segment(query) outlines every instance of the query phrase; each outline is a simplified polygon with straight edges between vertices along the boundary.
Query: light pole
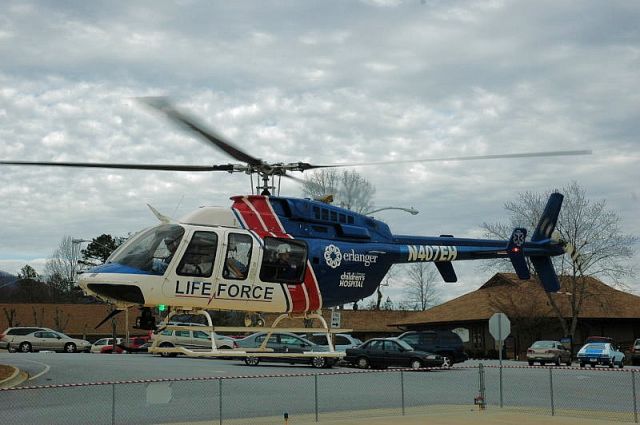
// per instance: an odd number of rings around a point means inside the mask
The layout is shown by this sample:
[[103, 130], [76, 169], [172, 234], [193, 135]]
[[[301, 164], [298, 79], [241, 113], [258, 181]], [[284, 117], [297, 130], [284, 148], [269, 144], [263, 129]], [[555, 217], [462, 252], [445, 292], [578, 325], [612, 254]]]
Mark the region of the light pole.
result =
[[412, 207], [409, 208], [399, 207], [388, 206], [390, 207], [384, 207], [369, 211], [362, 213], [365, 215], [369, 215], [378, 212], [386, 210], [401, 210], [409, 213], [413, 215], [416, 215], [420, 212]]

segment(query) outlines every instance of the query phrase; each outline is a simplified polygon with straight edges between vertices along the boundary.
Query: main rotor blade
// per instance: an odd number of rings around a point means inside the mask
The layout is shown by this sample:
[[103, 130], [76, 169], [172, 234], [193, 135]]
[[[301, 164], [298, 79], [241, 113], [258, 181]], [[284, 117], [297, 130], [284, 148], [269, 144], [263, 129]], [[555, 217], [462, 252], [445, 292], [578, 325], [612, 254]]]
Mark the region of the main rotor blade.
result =
[[138, 99], [143, 103], [160, 112], [167, 116], [170, 120], [182, 127], [195, 133], [203, 140], [207, 141], [235, 159], [250, 165], [264, 165], [263, 161], [248, 154], [237, 147], [212, 130], [208, 129], [194, 118], [184, 113], [179, 111], [164, 97], [144, 97]]
[[408, 163], [431, 162], [460, 161], [517, 158], [542, 157], [563, 156], [586, 155], [592, 155], [592, 150], [574, 150], [570, 151], [557, 151], [535, 152], [531, 152], [507, 154], [499, 154], [471, 156], [446, 157], [402, 160], [371, 162], [325, 165], [310, 165], [304, 169], [325, 168], [350, 167], [355, 166], [367, 166]]
[[192, 165], [150, 164], [127, 164], [105, 163], [60, 162], [18, 161], [0, 161], [0, 165], [40, 166], [73, 167], [95, 168], [116, 169], [146, 170], [169, 171], [207, 172], [212, 171], [233, 171], [234, 168], [232, 164], [204, 166]]

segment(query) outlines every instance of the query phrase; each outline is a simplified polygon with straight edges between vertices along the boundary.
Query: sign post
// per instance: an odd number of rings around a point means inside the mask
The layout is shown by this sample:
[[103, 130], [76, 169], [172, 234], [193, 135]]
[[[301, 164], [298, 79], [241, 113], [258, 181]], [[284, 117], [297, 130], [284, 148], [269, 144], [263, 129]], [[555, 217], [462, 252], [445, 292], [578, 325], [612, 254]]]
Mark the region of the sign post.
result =
[[331, 328], [340, 328], [341, 324], [341, 313], [334, 310], [332, 310], [331, 319]]
[[503, 313], [495, 313], [489, 320], [489, 331], [490, 333], [498, 343], [499, 359], [500, 383], [499, 385], [500, 389], [500, 407], [503, 408], [502, 373], [502, 348], [504, 339], [509, 335], [511, 330], [510, 326], [510, 322], [507, 316]]

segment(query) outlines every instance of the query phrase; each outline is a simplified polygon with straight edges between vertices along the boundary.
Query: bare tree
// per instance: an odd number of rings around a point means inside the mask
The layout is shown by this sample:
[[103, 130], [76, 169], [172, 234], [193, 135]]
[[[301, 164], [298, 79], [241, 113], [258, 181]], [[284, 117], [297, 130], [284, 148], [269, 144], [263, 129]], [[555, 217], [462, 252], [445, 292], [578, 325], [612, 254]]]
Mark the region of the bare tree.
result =
[[332, 195], [336, 196], [338, 192], [340, 184], [340, 175], [336, 169], [322, 169], [308, 174], [303, 183], [303, 195], [313, 198], [320, 198], [328, 195]]
[[71, 236], [65, 236], [61, 241], [58, 247], [45, 265], [45, 272], [50, 276], [57, 276], [62, 283], [57, 282], [65, 287], [65, 292], [71, 293], [75, 282], [78, 265], [80, 254], [79, 244], [73, 243]]
[[406, 307], [414, 310], [423, 311], [437, 303], [437, 286], [439, 283], [439, 274], [435, 268], [429, 263], [420, 262], [407, 265], [405, 274], [407, 278], [405, 285], [404, 298], [403, 303]]
[[[604, 200], [596, 202], [588, 200], [584, 190], [575, 181], [561, 190], [565, 197], [556, 228], [561, 239], [575, 247], [579, 254], [580, 267], [567, 256], [555, 257], [554, 265], [559, 273], [571, 278], [564, 280], [564, 293], [570, 296], [570, 317], [564, 317], [553, 293], [547, 293], [549, 303], [556, 315], [565, 335], [573, 338], [576, 330], [578, 318], [586, 298], [598, 295], [590, 293], [583, 277], [590, 276], [602, 279], [608, 279], [615, 284], [621, 284], [621, 279], [634, 273], [632, 266], [624, 262], [634, 256], [632, 247], [638, 240], [637, 236], [622, 234], [621, 220], [617, 213], [608, 209]], [[518, 200], [504, 204], [509, 213], [510, 223], [482, 224], [489, 236], [507, 239], [514, 227], [527, 227], [532, 230], [538, 221], [550, 192], [544, 194], [525, 192], [520, 195]], [[493, 263], [494, 267], [505, 271], [507, 264], [502, 261], [501, 265]]]
[[333, 195], [336, 204], [353, 211], [363, 213], [373, 209], [373, 197], [375, 193], [375, 187], [365, 178], [355, 171], [347, 171], [339, 172], [334, 169], [322, 169], [312, 173], [305, 179], [303, 186], [303, 195], [314, 198], [319, 198], [329, 195]]
[[355, 171], [343, 171], [340, 179], [341, 183], [338, 200], [341, 206], [359, 213], [365, 213], [373, 208], [373, 197], [375, 193], [375, 187], [370, 182]]

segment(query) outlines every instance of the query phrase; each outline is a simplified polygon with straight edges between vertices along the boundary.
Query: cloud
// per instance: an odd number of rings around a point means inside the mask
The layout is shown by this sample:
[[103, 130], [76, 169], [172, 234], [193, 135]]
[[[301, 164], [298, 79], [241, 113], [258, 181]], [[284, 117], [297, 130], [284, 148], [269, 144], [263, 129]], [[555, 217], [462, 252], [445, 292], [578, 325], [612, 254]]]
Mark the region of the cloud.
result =
[[[0, 22], [0, 159], [128, 163], [225, 164], [234, 161], [139, 106], [133, 97], [170, 94], [178, 104], [255, 156], [270, 161], [302, 161], [325, 164], [589, 148], [593, 156], [523, 160], [429, 163], [356, 168], [377, 187], [376, 204], [413, 206], [422, 211], [415, 218], [389, 212], [382, 213], [396, 233], [477, 236], [480, 223], [504, 216], [502, 205], [523, 190], [545, 191], [576, 179], [593, 199], [604, 199], [621, 215], [626, 231], [640, 235], [636, 182], [640, 178], [637, 127], [640, 117], [639, 74], [640, 42], [636, 28], [640, 7], [632, 3], [588, 2], [581, 4], [452, 1], [393, 1], [286, 3], [268, 1], [256, 3], [194, 3], [121, 2], [86, 5], [81, 2], [11, 2]], [[229, 205], [229, 196], [250, 191], [246, 175], [70, 169], [2, 167], [0, 174], [0, 259], [47, 258], [66, 234], [87, 239], [105, 233], [123, 235], [156, 223], [144, 203], [150, 203], [166, 214], [179, 216], [203, 204]], [[460, 288], [470, 288], [474, 269], [462, 269]], [[285, 181], [283, 192], [299, 196], [300, 188]]]

